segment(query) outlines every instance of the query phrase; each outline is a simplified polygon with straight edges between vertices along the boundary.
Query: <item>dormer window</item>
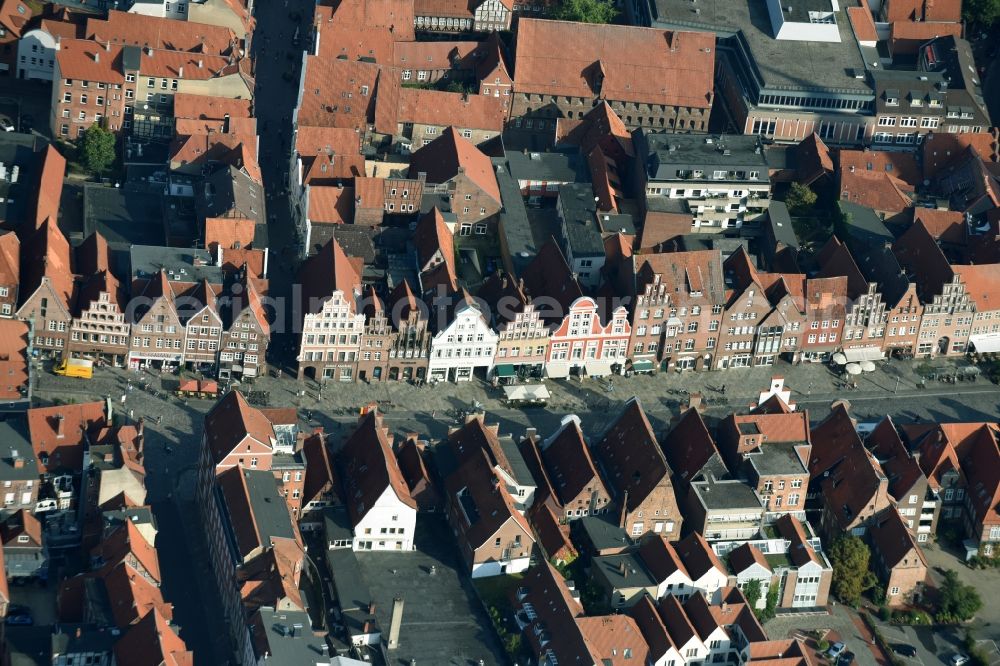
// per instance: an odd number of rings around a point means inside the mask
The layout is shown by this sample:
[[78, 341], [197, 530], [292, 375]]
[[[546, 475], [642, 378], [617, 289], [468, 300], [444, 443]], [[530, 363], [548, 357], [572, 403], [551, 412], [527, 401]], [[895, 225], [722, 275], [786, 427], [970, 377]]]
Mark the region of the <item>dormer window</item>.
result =
[[887, 95], [886, 100], [886, 105], [889, 106], [898, 106], [899, 102], [898, 98], [894, 97], [888, 97]]

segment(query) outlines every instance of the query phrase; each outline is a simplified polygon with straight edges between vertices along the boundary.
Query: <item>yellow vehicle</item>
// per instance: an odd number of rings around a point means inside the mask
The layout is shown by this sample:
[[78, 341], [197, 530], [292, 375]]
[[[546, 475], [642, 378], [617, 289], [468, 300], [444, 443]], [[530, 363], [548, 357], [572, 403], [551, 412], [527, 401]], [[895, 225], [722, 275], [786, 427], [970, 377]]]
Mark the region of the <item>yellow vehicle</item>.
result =
[[88, 359], [63, 358], [63, 360], [55, 367], [54, 372], [56, 375], [89, 379], [93, 377], [93, 361]]

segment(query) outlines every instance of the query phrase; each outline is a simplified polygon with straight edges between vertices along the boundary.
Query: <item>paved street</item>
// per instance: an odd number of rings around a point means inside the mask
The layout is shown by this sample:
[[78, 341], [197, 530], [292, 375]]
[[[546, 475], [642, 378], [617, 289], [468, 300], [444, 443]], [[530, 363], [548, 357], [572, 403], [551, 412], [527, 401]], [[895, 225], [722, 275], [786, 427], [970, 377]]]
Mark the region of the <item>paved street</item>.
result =
[[863, 633], [848, 608], [836, 604], [829, 615], [811, 615], [807, 616], [783, 615], [770, 620], [764, 627], [768, 637], [774, 640], [782, 638], [796, 637], [806, 639], [805, 632], [817, 630], [830, 630], [831, 634], [826, 639], [831, 642], [842, 641], [855, 656], [855, 663], [859, 666], [877, 666], [879, 662], [876, 658], [878, 650], [873, 645], [867, 632]]
[[1000, 599], [1000, 569], [971, 569], [961, 559], [963, 555], [946, 548], [937, 543], [928, 543], [922, 547], [930, 569], [930, 575], [938, 585], [943, 581], [941, 570], [950, 569], [955, 571], [962, 582], [976, 588], [985, 602], [973, 623], [978, 637], [1000, 640], [1000, 604], [992, 600]]

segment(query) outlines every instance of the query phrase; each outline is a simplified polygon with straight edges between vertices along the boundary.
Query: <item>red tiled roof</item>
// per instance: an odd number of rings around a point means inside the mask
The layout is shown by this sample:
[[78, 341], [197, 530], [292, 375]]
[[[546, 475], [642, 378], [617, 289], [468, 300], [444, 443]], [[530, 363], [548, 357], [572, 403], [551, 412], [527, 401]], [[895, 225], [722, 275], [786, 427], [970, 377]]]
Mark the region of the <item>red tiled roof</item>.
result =
[[[28, 410], [27, 417], [32, 446], [41, 472], [48, 473], [62, 469], [81, 470], [83, 462], [83, 431], [92, 432], [106, 426], [105, 403], [99, 401], [78, 404], [33, 408]], [[47, 465], [40, 462], [43, 455], [47, 456]]]
[[796, 567], [800, 567], [810, 561], [822, 565], [814, 549], [809, 545], [802, 523], [790, 514], [784, 514], [775, 523], [776, 528], [783, 538], [790, 542], [787, 553], [790, 560], [794, 563]]
[[399, 92], [399, 102], [396, 117], [398, 123], [409, 123], [494, 131], [498, 133], [502, 131], [505, 115], [501, 99], [497, 97], [464, 93], [457, 93], [415, 88], [402, 88]]
[[391, 437], [377, 412], [373, 410], [364, 415], [356, 428], [343, 445], [337, 455], [337, 464], [344, 482], [345, 499], [353, 524], [357, 525], [387, 490], [391, 490], [400, 502], [414, 509], [418, 507], [411, 495], [391, 446]]
[[416, 151], [411, 158], [410, 172], [412, 177], [422, 172], [426, 174], [428, 183], [441, 184], [450, 181], [461, 171], [485, 193], [497, 202], [501, 202], [499, 188], [490, 159], [469, 141], [461, 137], [455, 127], [449, 127], [440, 137]]
[[597, 617], [578, 617], [576, 621], [598, 658], [598, 662], [605, 666], [631, 666], [636, 663], [642, 664], [648, 662], [649, 648], [635, 620], [627, 615], [610, 615]]
[[114, 45], [129, 45], [210, 55], [230, 55], [239, 41], [231, 29], [225, 27], [140, 14], [111, 10], [106, 20], [91, 18], [87, 20], [86, 37], [100, 43], [110, 42]]
[[253, 244], [255, 232], [255, 222], [249, 219], [241, 218], [205, 218], [205, 248], [212, 250], [216, 245], [226, 249], [237, 248], [245, 248]]
[[373, 63], [307, 56], [302, 91], [302, 100], [297, 113], [297, 125], [304, 126], [337, 127], [366, 131], [369, 124], [374, 122], [376, 84], [379, 76], [379, 66]]
[[28, 365], [29, 361], [27, 357], [28, 337], [28, 325], [24, 322], [12, 319], [0, 319], [0, 400], [17, 400], [27, 396], [26, 392], [28, 381]]
[[414, 16], [412, 0], [340, 0], [335, 7], [322, 6], [317, 7], [315, 21], [333, 21], [338, 24], [357, 26], [379, 26], [389, 28], [396, 41], [414, 41]]
[[769, 572], [771, 568], [761, 551], [748, 543], [745, 543], [729, 552], [728, 559], [732, 572], [738, 574], [747, 570], [755, 564], [759, 565]]
[[0, 24], [7, 28], [10, 33], [16, 38], [20, 38], [24, 27], [33, 15], [32, 9], [25, 3], [20, 0], [4, 0], [0, 8]]
[[974, 265], [954, 265], [952, 270], [961, 277], [962, 282], [966, 285], [966, 292], [975, 305], [977, 311], [984, 312], [995, 310], [1000, 310], [1000, 267], [996, 264], [978, 264]]
[[50, 35], [63, 39], [73, 39], [82, 37], [82, 32], [77, 24], [69, 21], [46, 19], [42, 19], [39, 23], [39, 28]]
[[358, 132], [351, 128], [303, 126], [299, 128], [296, 134], [296, 143], [295, 150], [304, 161], [322, 154], [333, 157], [333, 165], [338, 172], [344, 170], [338, 162], [339, 161], [347, 165], [347, 170], [357, 169], [357, 173], [352, 175], [359, 175], [364, 173], [364, 160], [360, 152], [360, 141]]
[[913, 553], [926, 569], [927, 564], [924, 555], [897, 510], [893, 506], [880, 514], [869, 528], [869, 535], [873, 547], [880, 555], [887, 569], [893, 569], [912, 553]]
[[966, 149], [970, 146], [974, 148], [985, 161], [997, 161], [997, 137], [993, 133], [982, 132], [977, 133], [950, 134], [946, 133], [932, 133], [927, 135], [922, 145], [923, 166], [924, 176], [929, 179], [936, 177], [942, 169], [964, 154]]
[[439, 209], [435, 207], [422, 216], [413, 233], [412, 241], [418, 255], [419, 267], [422, 268], [433, 259], [436, 253], [440, 252], [442, 260], [448, 265], [450, 275], [455, 276], [455, 259], [454, 238]]
[[878, 37], [875, 24], [871, 12], [867, 6], [853, 6], [847, 8], [848, 16], [856, 37], [859, 42], [878, 42]]
[[92, 556], [98, 558], [105, 563], [101, 570], [106, 572], [123, 562], [130, 566], [129, 557], [134, 557], [148, 575], [158, 583], [162, 582], [156, 548], [146, 540], [132, 520], [125, 520], [124, 524], [103, 540], [92, 552]]
[[[580, 285], [555, 239], [551, 237], [542, 247], [523, 272], [522, 277], [528, 295], [539, 302], [537, 310], [542, 318], [551, 323], [562, 321], [572, 303], [584, 295]], [[554, 301], [558, 307], [548, 307], [545, 303]]]
[[916, 22], [907, 20], [892, 22], [890, 28], [890, 52], [894, 57], [900, 55], [912, 55], [918, 52], [920, 45], [938, 37], [951, 36], [958, 38], [962, 36], [963, 28], [962, 24], [957, 22]]
[[922, 174], [913, 155], [908, 153], [894, 153], [882, 151], [870, 151], [842, 150], [840, 154], [839, 189], [841, 198], [866, 206], [881, 212], [900, 212], [912, 205], [911, 197]]
[[231, 122], [237, 119], [244, 118], [248, 119], [252, 118], [250, 100], [185, 93], [178, 92], [173, 95], [173, 114], [176, 119], [200, 119], [223, 120], [228, 114]]
[[689, 575], [674, 546], [660, 535], [650, 534], [641, 543], [638, 551], [638, 555], [656, 581], [661, 582], [665, 580], [676, 571], [681, 571], [687, 576]]
[[47, 219], [57, 222], [66, 166], [66, 161], [63, 155], [50, 144], [46, 149], [39, 178], [37, 196], [37, 204], [35, 214], [35, 228]]
[[957, 22], [961, 21], [961, 0], [886, 0], [886, 5], [883, 10], [884, 17], [888, 22], [903, 21], [944, 21]]
[[853, 298], [867, 292], [868, 284], [853, 258], [846, 245], [841, 242], [836, 236], [832, 236], [817, 256], [817, 262], [820, 268], [818, 277], [822, 278], [833, 277], [846, 277], [848, 294]]
[[377, 26], [362, 26], [343, 23], [316, 20], [317, 40], [318, 46], [315, 55], [325, 58], [333, 58], [344, 57], [352, 62], [363, 58], [369, 58], [382, 65], [391, 65], [393, 60], [394, 37], [387, 27]]
[[933, 236], [922, 221], [918, 221], [910, 226], [893, 244], [892, 250], [902, 267], [910, 272], [918, 288], [918, 294], [925, 303], [931, 302], [934, 296], [942, 293], [943, 285], [951, 281], [954, 274], [954, 270]]
[[361, 291], [360, 265], [348, 258], [335, 238], [331, 238], [326, 245], [302, 264], [299, 271], [299, 278], [303, 288], [303, 297], [304, 313], [312, 313], [322, 306], [322, 303], [336, 291], [340, 291], [351, 305], [352, 310], [355, 306], [355, 298]]
[[120, 63], [122, 47], [118, 45], [112, 45], [108, 48], [88, 40], [69, 39], [60, 41], [60, 49], [55, 53], [62, 78], [77, 79], [115, 84], [124, 84], [124, 77], [120, 67], [115, 64]]
[[679, 558], [690, 576], [694, 581], [700, 578], [712, 568], [725, 574], [726, 568], [702, 535], [696, 532], [692, 532], [687, 536], [673, 544]]
[[275, 438], [274, 431], [270, 422], [261, 411], [249, 405], [240, 391], [233, 389], [219, 400], [205, 417], [204, 424], [206, 443], [212, 456], [213, 463], [218, 464], [234, 451], [248, 436], [270, 448]]
[[423, 70], [450, 70], [457, 66], [464, 69], [474, 69], [472, 60], [478, 60], [484, 55], [487, 42], [465, 41], [408, 41], [394, 43], [393, 66], [398, 69]]
[[123, 629], [135, 623], [154, 609], [168, 619], [172, 619], [173, 613], [171, 605], [165, 602], [158, 587], [122, 562], [102, 575], [114, 621], [118, 628]]
[[578, 423], [574, 420], [568, 423], [549, 441], [543, 442], [541, 446], [541, 456], [561, 505], [565, 506], [577, 499], [588, 486], [593, 486], [593, 492], [603, 492], [603, 483], [594, 464], [589, 448]]
[[573, 22], [521, 19], [517, 26], [514, 89], [520, 93], [533, 93], [701, 108], [708, 108], [712, 101], [715, 41], [714, 36], [706, 32], [684, 32], [616, 25], [597, 25]]
[[941, 242], [959, 245], [965, 242], [966, 227], [963, 214], [957, 211], [937, 210], [918, 206], [913, 208], [913, 223], [922, 222], [927, 231], [937, 240]]
[[114, 645], [115, 659], [118, 666], [191, 666], [194, 662], [193, 654], [159, 610], [155, 608], [145, 614], [142, 619], [132, 625]]
[[323, 433], [314, 433], [305, 440], [303, 444], [302, 453], [306, 468], [303, 492], [302, 503], [306, 504], [311, 501], [320, 499], [320, 495], [332, 487], [335, 491], [337, 486], [330, 454]]
[[310, 186], [308, 190], [308, 197], [309, 205], [307, 214], [311, 223], [336, 224], [347, 224], [352, 222], [354, 217], [354, 189], [350, 187], [324, 186]]

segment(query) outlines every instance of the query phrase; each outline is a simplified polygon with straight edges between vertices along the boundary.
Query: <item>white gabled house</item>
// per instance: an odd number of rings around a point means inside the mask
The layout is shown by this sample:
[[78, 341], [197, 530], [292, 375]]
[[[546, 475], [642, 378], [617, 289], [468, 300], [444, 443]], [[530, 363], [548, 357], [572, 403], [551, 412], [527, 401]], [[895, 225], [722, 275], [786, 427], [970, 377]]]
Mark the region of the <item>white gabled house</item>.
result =
[[412, 551], [417, 509], [417, 504], [411, 495], [391, 446], [391, 436], [383, 425], [380, 417], [374, 410], [363, 415], [358, 426], [336, 456], [344, 488], [344, 500], [347, 506], [353, 533], [352, 547], [355, 551], [366, 550]]
[[434, 312], [432, 317], [441, 319], [440, 325], [431, 342], [428, 375], [431, 381], [469, 381], [476, 371], [482, 369], [484, 379], [488, 377], [493, 367], [499, 336], [491, 327], [482, 305], [476, 301], [464, 289], [453, 297], [445, 312]]

